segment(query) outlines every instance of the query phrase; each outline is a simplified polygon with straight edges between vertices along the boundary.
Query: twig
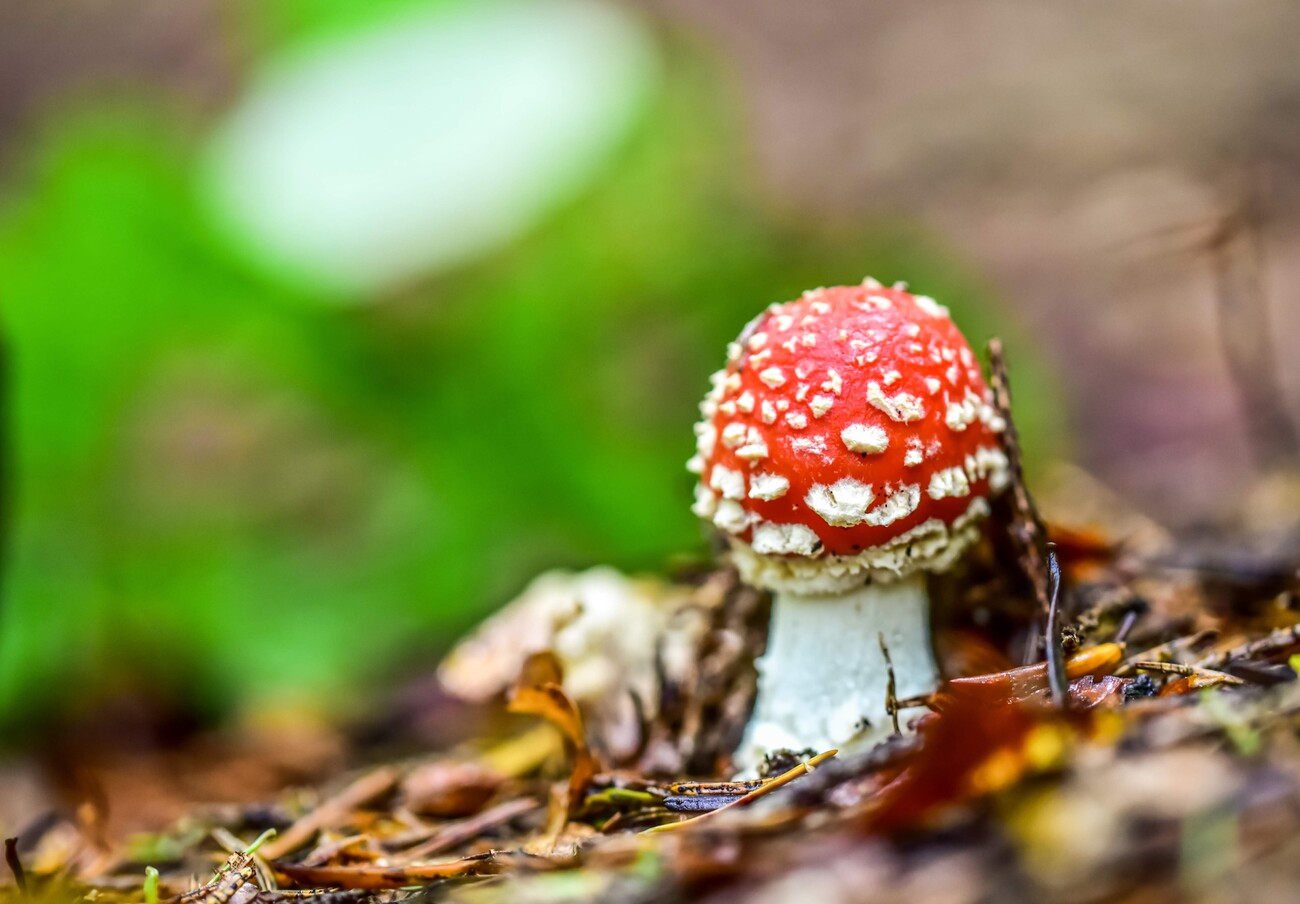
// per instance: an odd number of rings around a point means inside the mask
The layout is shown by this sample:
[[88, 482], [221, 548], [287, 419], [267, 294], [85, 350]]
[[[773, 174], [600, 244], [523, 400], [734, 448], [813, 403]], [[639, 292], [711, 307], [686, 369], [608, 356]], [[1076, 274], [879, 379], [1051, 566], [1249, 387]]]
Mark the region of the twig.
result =
[[1117, 643], [1124, 643], [1141, 614], [1138, 610], [1129, 610], [1125, 615], [1112, 640]]
[[1138, 661], [1131, 664], [1134, 669], [1187, 676], [1212, 678], [1220, 683], [1236, 685], [1245, 684], [1243, 680], [1229, 674], [1209, 669], [1179, 663], [1156, 661]]
[[28, 887], [24, 870], [17, 851], [17, 837], [5, 838], [4, 846], [6, 863], [14, 877], [15, 883], [22, 896], [26, 897], [28, 893]]
[[[1008, 700], [1022, 699], [1036, 693], [1049, 684], [1048, 664], [1041, 661], [1034, 664], [998, 672], [951, 679], [948, 684], [955, 687], [1001, 688], [1006, 692]], [[1110, 674], [1122, 659], [1124, 648], [1122, 644], [1104, 643], [1075, 653], [1065, 663], [1066, 676], [1070, 680], [1090, 674]]]
[[307, 843], [320, 829], [337, 824], [358, 807], [391, 791], [400, 776], [393, 768], [380, 768], [357, 779], [336, 796], [327, 800], [299, 819], [279, 836], [262, 848], [262, 856], [268, 861], [278, 859]]
[[394, 889], [446, 879], [500, 873], [503, 868], [498, 851], [488, 851], [451, 862], [400, 867], [390, 866], [302, 867], [290, 864], [280, 864], [276, 870], [297, 883], [324, 886], [336, 886], [346, 889], [366, 889], [375, 890]]
[[743, 806], [769, 793], [812, 770], [818, 765], [837, 754], [838, 749], [831, 749], [795, 766], [751, 792], [723, 806], [676, 823], [669, 823], [648, 829], [641, 834], [648, 834], [679, 830], [684, 827], [697, 825], [701, 822], [710, 819], [727, 810]]
[[894, 735], [901, 735], [898, 713], [898, 703], [896, 695], [896, 679], [891, 657], [882, 632], [878, 632], [878, 641], [887, 668], [886, 707], [886, 712], [891, 718]]
[[[276, 890], [278, 887], [271, 867], [257, 852], [278, 834], [276, 828], [270, 828], [263, 832], [250, 844], [246, 844], [227, 829], [217, 825], [211, 832], [213, 838], [233, 856], [247, 858], [253, 866], [259, 886], [267, 890]], [[229, 863], [220, 869], [211, 881], [215, 882], [220, 878], [220, 874], [228, 867]]]
[[1001, 340], [995, 337], [987, 345], [991, 375], [990, 383], [994, 405], [1005, 426], [1001, 436], [1001, 444], [1008, 459], [1015, 518], [1007, 530], [1013, 541], [1019, 548], [1022, 567], [1038, 601], [1040, 613], [1046, 614], [1049, 608], [1047, 550], [1047, 530], [1025, 485], [1018, 433], [1011, 415], [1011, 393], [1005, 354]]
[[538, 802], [529, 798], [519, 798], [501, 804], [470, 818], [462, 820], [447, 827], [426, 841], [403, 852], [399, 857], [391, 858], [392, 865], [405, 865], [448, 850], [468, 841], [476, 839], [485, 832], [540, 807]]
[[1069, 698], [1069, 683], [1066, 671], [1065, 656], [1062, 641], [1059, 608], [1061, 572], [1053, 543], [1047, 543], [1047, 561], [1050, 589], [1050, 596], [1045, 635], [1046, 658], [1048, 669], [1049, 686], [1054, 704], [1059, 709], [1067, 708]]
[[1242, 659], [1253, 659], [1271, 655], [1285, 651], [1300, 644], [1300, 624], [1276, 629], [1265, 637], [1206, 656], [1196, 661], [1195, 665], [1200, 668], [1211, 669], [1220, 668], [1233, 660]]
[[1103, 622], [1116, 615], [1123, 614], [1126, 620], [1130, 615], [1139, 614], [1148, 605], [1128, 587], [1118, 587], [1107, 591], [1092, 603], [1089, 607], [1074, 618], [1073, 622], [1080, 632], [1088, 636], [1100, 627]]
[[1029, 623], [1028, 629], [1025, 633], [1023, 646], [1020, 659], [1021, 667], [1028, 667], [1040, 661], [1038, 648], [1043, 635], [1041, 627], [1040, 617], [1036, 614]]
[[[331, 842], [318, 844], [308, 853], [298, 861], [299, 865], [310, 867], [327, 865], [342, 853], [347, 852], [371, 841], [371, 837], [367, 834], [355, 834], [338, 839]], [[419, 840], [423, 840], [430, 836], [426, 834], [421, 836]]]
[[1141, 652], [1132, 657], [1131, 661], [1125, 663], [1115, 670], [1115, 674], [1121, 678], [1131, 674], [1134, 668], [1133, 663], [1139, 661], [1168, 661], [1170, 657], [1194, 648], [1217, 637], [1218, 633], [1215, 629], [1206, 629], [1187, 636], [1176, 638]]
[[934, 709], [934, 695], [930, 694], [922, 694], [911, 697], [894, 700], [896, 711], [902, 711], [907, 709], [920, 708]]
[[181, 904], [223, 904], [230, 901], [234, 895], [250, 883], [260, 891], [256, 883], [257, 871], [251, 855], [242, 852], [232, 854], [218, 870], [209, 883], [176, 899]]

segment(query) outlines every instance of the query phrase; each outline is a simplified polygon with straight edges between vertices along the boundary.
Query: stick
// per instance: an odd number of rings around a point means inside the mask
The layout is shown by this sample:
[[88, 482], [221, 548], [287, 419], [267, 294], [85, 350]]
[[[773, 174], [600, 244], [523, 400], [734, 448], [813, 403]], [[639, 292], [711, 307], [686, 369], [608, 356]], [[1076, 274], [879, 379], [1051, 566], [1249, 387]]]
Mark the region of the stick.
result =
[[500, 804], [477, 815], [448, 826], [428, 840], [408, 849], [392, 860], [393, 865], [405, 865], [448, 850], [462, 843], [478, 838], [482, 833], [538, 808], [540, 803], [530, 798], [520, 798]]
[[1218, 633], [1216, 629], [1206, 629], [1196, 633], [1173, 639], [1146, 650], [1134, 656], [1132, 661], [1124, 664], [1115, 670], [1115, 674], [1120, 677], [1127, 677], [1133, 670], [1132, 662], [1142, 661], [1167, 661], [1166, 657], [1189, 651], [1200, 645], [1217, 637]]
[[1062, 642], [1059, 608], [1059, 600], [1061, 580], [1061, 571], [1053, 543], [1047, 543], [1047, 557], [1050, 591], [1050, 599], [1047, 618], [1045, 639], [1049, 684], [1054, 705], [1062, 710], [1067, 707], [1069, 698], [1069, 685]]
[[698, 824], [732, 808], [743, 806], [771, 792], [808, 772], [838, 753], [838, 749], [831, 749], [793, 767], [755, 790], [716, 809], [676, 823], [668, 823], [645, 830], [642, 834], [648, 834], [679, 830], [684, 827]]
[[1011, 416], [1011, 394], [1006, 360], [1001, 340], [995, 337], [990, 340], [987, 347], [991, 373], [990, 385], [993, 395], [994, 406], [1005, 423], [1005, 428], [1001, 435], [1001, 444], [1009, 462], [1014, 518], [1008, 529], [1011, 538], [1020, 549], [1021, 564], [1033, 588], [1041, 613], [1046, 613], [1050, 604], [1048, 594], [1047, 531], [1025, 484], [1017, 430]]
[[878, 641], [887, 669], [886, 710], [892, 720], [893, 736], [901, 735], [898, 713], [899, 709], [896, 694], [896, 679], [891, 657], [882, 632], [878, 632]]
[[299, 819], [282, 834], [262, 848], [262, 856], [268, 860], [276, 860], [295, 850], [310, 841], [318, 830], [338, 823], [358, 807], [388, 792], [396, 785], [399, 776], [396, 770], [389, 768], [381, 768], [360, 777], [334, 797], [327, 800]]
[[4, 844], [6, 862], [14, 877], [16, 884], [23, 898], [29, 894], [24, 870], [17, 852], [17, 837], [6, 838]]
[[1300, 624], [1276, 629], [1265, 637], [1216, 653], [1210, 654], [1196, 661], [1196, 665], [1201, 668], [1216, 669], [1235, 659], [1253, 659], [1281, 652], [1300, 644]]
[[1133, 669], [1188, 676], [1212, 678], [1221, 683], [1235, 685], [1241, 685], [1245, 683], [1242, 679], [1232, 675], [1210, 669], [1200, 668], [1180, 663], [1155, 661], [1139, 661], [1132, 663]]

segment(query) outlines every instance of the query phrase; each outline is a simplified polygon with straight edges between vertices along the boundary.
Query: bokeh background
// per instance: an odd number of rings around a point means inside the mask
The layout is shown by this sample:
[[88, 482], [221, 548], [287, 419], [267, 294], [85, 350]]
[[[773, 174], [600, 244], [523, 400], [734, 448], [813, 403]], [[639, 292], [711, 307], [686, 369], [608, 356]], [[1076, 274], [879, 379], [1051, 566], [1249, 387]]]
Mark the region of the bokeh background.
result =
[[655, 572], [705, 546], [688, 508], [694, 407], [729, 338], [759, 309], [814, 285], [899, 278], [950, 306], [974, 343], [1001, 334], [1012, 357], [1018, 417], [1035, 474], [1056, 458], [1074, 459], [1167, 524], [1208, 522], [1258, 471], [1227, 362], [1208, 239], [1231, 212], [1249, 210], [1256, 261], [1284, 407], [1296, 410], [1300, 207], [1300, 6], [1285, 0], [1089, 3], [722, 0], [368, 0], [6, 0], [0, 7], [0, 323], [5, 347], [3, 545], [0, 573], [0, 738], [18, 746], [133, 700], [215, 725], [286, 706], [352, 720], [403, 677], [429, 669], [457, 635], [547, 567], [602, 564]]

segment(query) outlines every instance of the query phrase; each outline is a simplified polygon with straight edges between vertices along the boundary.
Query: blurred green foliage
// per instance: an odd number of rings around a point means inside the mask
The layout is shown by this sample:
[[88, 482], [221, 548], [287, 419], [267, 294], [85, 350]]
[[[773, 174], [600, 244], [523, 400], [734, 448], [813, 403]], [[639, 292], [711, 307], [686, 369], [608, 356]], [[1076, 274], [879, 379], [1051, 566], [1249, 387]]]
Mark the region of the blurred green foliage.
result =
[[397, 17], [407, 12], [463, 4], [468, 0], [369, 0], [363, 4], [351, 0], [278, 0], [269, 4], [263, 0], [239, 0], [239, 30], [271, 53], [285, 46], [334, 35], [345, 34], [369, 27], [380, 21]]
[[[1017, 368], [1021, 425], [1032, 448], [1050, 436], [1049, 387], [983, 287], [929, 236], [905, 223], [819, 224], [782, 214], [764, 203], [749, 173], [743, 132], [711, 63], [693, 47], [669, 47], [665, 78], [634, 136], [584, 195], [507, 249], [469, 267], [368, 303], [341, 305], [258, 271], [237, 257], [196, 206], [192, 173], [198, 150], [188, 119], [162, 99], [59, 111], [28, 149], [25, 171], [0, 209], [0, 295], [13, 372], [11, 419], [17, 500], [0, 633], [0, 717], [11, 729], [67, 715], [117, 693], [144, 691], [215, 715], [281, 695], [303, 696], [346, 711], [404, 664], [431, 664], [452, 639], [543, 567], [609, 562], [627, 569], [657, 569], [676, 552], [698, 548], [703, 534], [688, 511], [691, 480], [685, 469], [696, 405], [728, 339], [761, 307], [815, 285], [902, 277], [950, 306], [975, 343], [998, 331], [1009, 339]], [[254, 27], [275, 40], [354, 23], [355, 3], [271, 3]]]

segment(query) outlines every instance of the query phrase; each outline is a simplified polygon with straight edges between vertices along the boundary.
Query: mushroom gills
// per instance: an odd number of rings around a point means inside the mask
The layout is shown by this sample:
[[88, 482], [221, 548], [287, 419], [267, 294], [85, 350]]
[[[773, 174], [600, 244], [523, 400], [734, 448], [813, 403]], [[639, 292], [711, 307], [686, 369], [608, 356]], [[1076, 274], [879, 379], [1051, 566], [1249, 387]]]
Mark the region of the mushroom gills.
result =
[[938, 687], [938, 673], [930, 643], [929, 606], [924, 574], [916, 573], [894, 582], [868, 584], [845, 593], [808, 595], [780, 592], [774, 595], [772, 618], [766, 653], [757, 662], [759, 678], [755, 709], [734, 760], [737, 767], [749, 773], [758, 767], [766, 753], [779, 749], [863, 749], [888, 738], [894, 730], [886, 706], [889, 673], [879, 640], [882, 634], [894, 667], [897, 699], [931, 693]]

